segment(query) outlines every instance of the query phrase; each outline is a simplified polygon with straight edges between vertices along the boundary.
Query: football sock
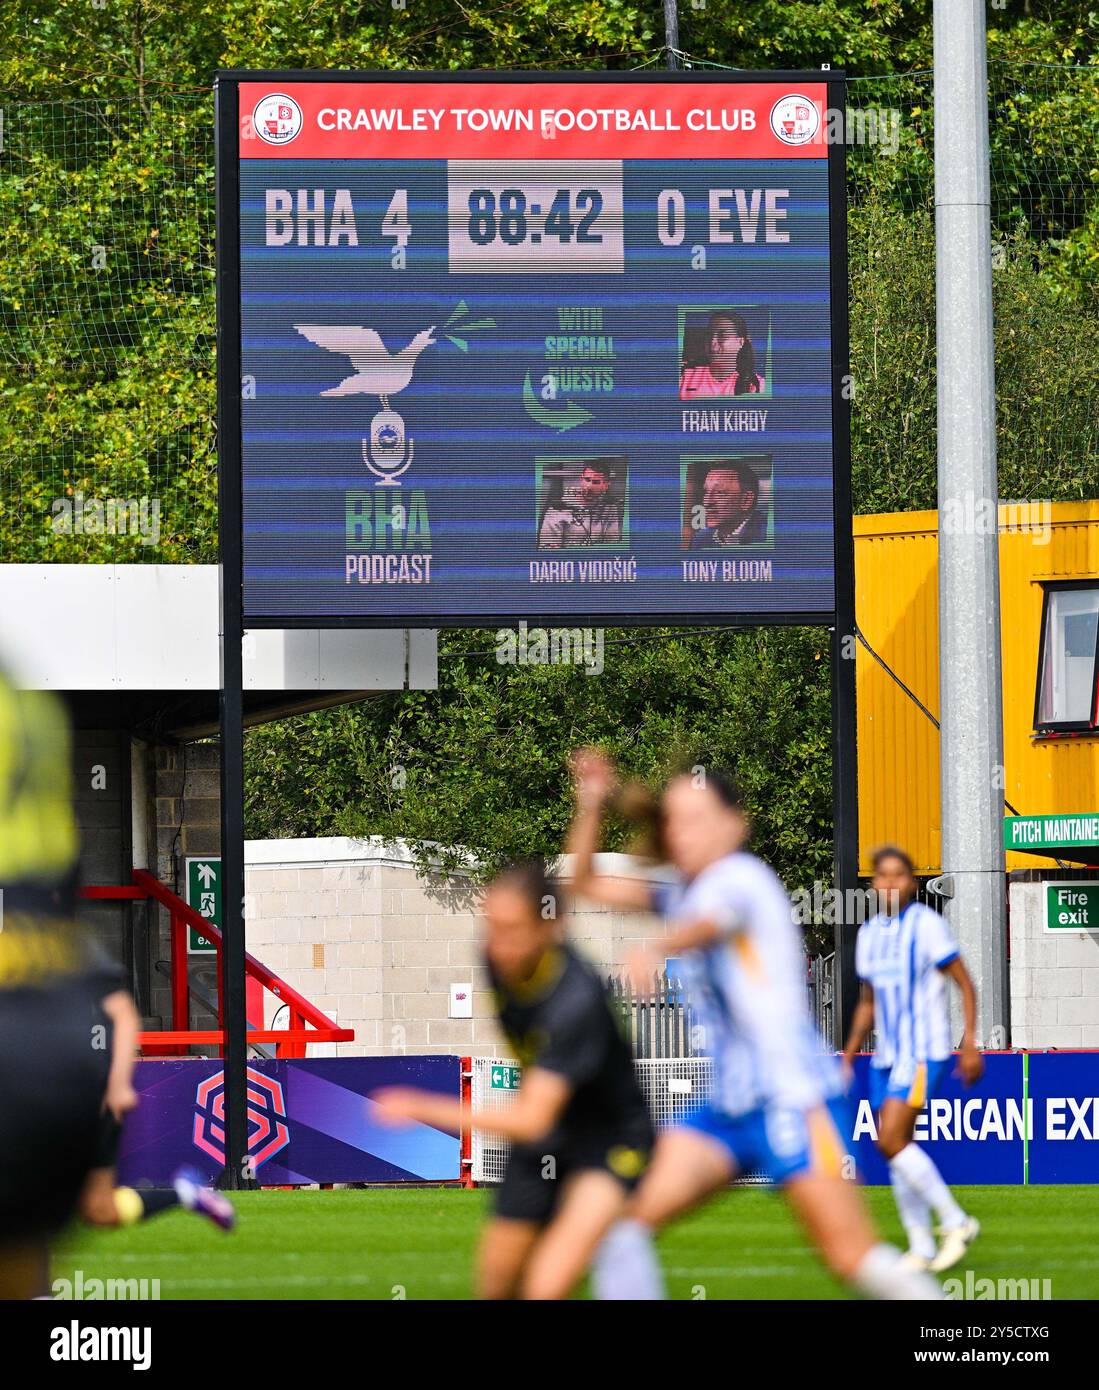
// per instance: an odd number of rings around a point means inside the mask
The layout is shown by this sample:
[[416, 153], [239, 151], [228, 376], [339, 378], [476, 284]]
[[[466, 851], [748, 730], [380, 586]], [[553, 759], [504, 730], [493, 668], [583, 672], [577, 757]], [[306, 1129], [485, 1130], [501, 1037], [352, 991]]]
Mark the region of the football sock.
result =
[[654, 1244], [652, 1231], [642, 1223], [632, 1220], [621, 1220], [610, 1229], [597, 1250], [592, 1264], [592, 1287], [595, 1298], [601, 1301], [657, 1301], [666, 1298], [662, 1275]]
[[907, 1181], [903, 1174], [891, 1162], [889, 1166], [894, 1196], [901, 1220], [908, 1237], [910, 1249], [916, 1254], [928, 1260], [936, 1254], [936, 1244], [931, 1227], [929, 1204], [923, 1198]]
[[899, 1172], [907, 1183], [935, 1212], [944, 1228], [960, 1226], [966, 1221], [966, 1214], [954, 1199], [930, 1156], [916, 1144], [910, 1142], [891, 1161], [890, 1170]]

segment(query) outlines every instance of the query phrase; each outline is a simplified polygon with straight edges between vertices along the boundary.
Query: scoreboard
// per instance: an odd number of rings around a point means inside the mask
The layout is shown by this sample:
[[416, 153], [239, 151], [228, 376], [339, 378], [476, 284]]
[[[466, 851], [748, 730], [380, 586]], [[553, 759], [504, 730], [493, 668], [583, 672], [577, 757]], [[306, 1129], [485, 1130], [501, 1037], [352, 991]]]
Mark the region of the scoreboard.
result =
[[837, 536], [849, 529], [842, 151], [829, 137], [836, 84], [825, 74], [238, 74], [219, 76], [219, 266], [224, 307], [219, 342], [223, 466], [239, 466], [244, 613], [248, 625], [450, 625], [517, 620], [828, 622], [837, 613]]

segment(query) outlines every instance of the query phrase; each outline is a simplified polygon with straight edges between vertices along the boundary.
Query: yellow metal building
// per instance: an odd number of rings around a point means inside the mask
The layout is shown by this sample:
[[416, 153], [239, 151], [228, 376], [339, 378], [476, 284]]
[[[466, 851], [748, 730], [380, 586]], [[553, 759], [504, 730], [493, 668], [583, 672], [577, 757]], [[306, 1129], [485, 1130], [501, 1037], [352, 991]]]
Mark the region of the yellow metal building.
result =
[[[1089, 676], [1086, 651], [1096, 648], [1094, 609], [1099, 610], [1099, 501], [1072, 503], [1002, 504], [999, 509], [1005, 799], [1019, 816], [1096, 816], [1099, 812], [1099, 712], [1096, 685], [1099, 661], [1093, 654]], [[860, 643], [857, 647], [860, 872], [868, 873], [871, 848], [886, 841], [901, 843], [912, 853], [919, 873], [940, 873], [939, 734], [930, 719]], [[902, 683], [938, 718], [938, 515], [929, 511], [855, 517], [856, 618], [867, 643]], [[1057, 868], [1055, 859], [1008, 850], [1007, 869]], [[1055, 679], [1064, 679], [1066, 650], [1071, 660], [1070, 709], [1049, 693]], [[1041, 708], [1038, 698], [1040, 661], [1044, 672]], [[1064, 719], [1067, 713], [1088, 712], [1088, 719]], [[1070, 610], [1068, 639], [1061, 610]]]

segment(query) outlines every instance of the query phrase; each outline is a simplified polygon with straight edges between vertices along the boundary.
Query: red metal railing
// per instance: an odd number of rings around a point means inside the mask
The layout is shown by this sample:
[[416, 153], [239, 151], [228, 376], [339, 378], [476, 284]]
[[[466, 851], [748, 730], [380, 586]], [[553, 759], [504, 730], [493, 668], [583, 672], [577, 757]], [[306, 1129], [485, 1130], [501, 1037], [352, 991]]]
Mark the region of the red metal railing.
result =
[[472, 1110], [472, 1057], [463, 1055], [460, 1060], [460, 1100], [463, 1116], [460, 1134], [460, 1180], [462, 1187], [474, 1188], [472, 1148], [472, 1129], [468, 1121]]
[[[221, 931], [146, 870], [134, 869], [130, 886], [92, 886], [81, 889], [81, 897], [90, 900], [156, 900], [168, 910], [170, 918], [170, 964], [172, 1029], [141, 1033], [140, 1042], [143, 1053], [157, 1055], [183, 1055], [191, 1045], [215, 1045], [220, 1053], [225, 1041], [221, 1002], [225, 990], [218, 990], [218, 1028], [214, 1030], [192, 1030], [189, 1026], [189, 996], [187, 932], [188, 926], [216, 948], [219, 982], [222, 969], [222, 936]], [[279, 1058], [305, 1058], [308, 1043], [354, 1041], [354, 1030], [341, 1028], [250, 953], [245, 952], [245, 968], [248, 979], [271, 991], [289, 1010], [289, 1026], [284, 1029], [249, 1029], [249, 1043], [274, 1043]]]

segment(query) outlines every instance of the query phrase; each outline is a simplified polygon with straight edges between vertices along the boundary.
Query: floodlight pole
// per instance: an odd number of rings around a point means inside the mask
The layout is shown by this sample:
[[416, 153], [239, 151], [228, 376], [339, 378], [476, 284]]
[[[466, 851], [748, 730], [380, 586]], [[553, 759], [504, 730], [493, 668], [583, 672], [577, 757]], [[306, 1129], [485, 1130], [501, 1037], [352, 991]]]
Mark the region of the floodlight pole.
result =
[[942, 871], [949, 892], [946, 915], [978, 988], [978, 1042], [1006, 1048], [1010, 1039], [1005, 933], [1005, 863], [1002, 842], [1004, 787], [998, 550], [997, 478], [985, 0], [934, 0], [934, 52], [937, 354]]
[[678, 0], [663, 0], [665, 31], [665, 43], [666, 65], [669, 70], [678, 70], [678, 55], [679, 47]]
[[220, 680], [219, 684], [222, 913], [219, 995], [224, 1033], [223, 1064], [225, 1124], [223, 1185], [233, 1190], [253, 1186], [248, 1159], [244, 874], [242, 506], [240, 428], [240, 312], [235, 270], [239, 257], [239, 237], [235, 214], [239, 185], [237, 86], [220, 82], [215, 85], [216, 152], [218, 163], [216, 219], [217, 259], [218, 445], [220, 645]]

